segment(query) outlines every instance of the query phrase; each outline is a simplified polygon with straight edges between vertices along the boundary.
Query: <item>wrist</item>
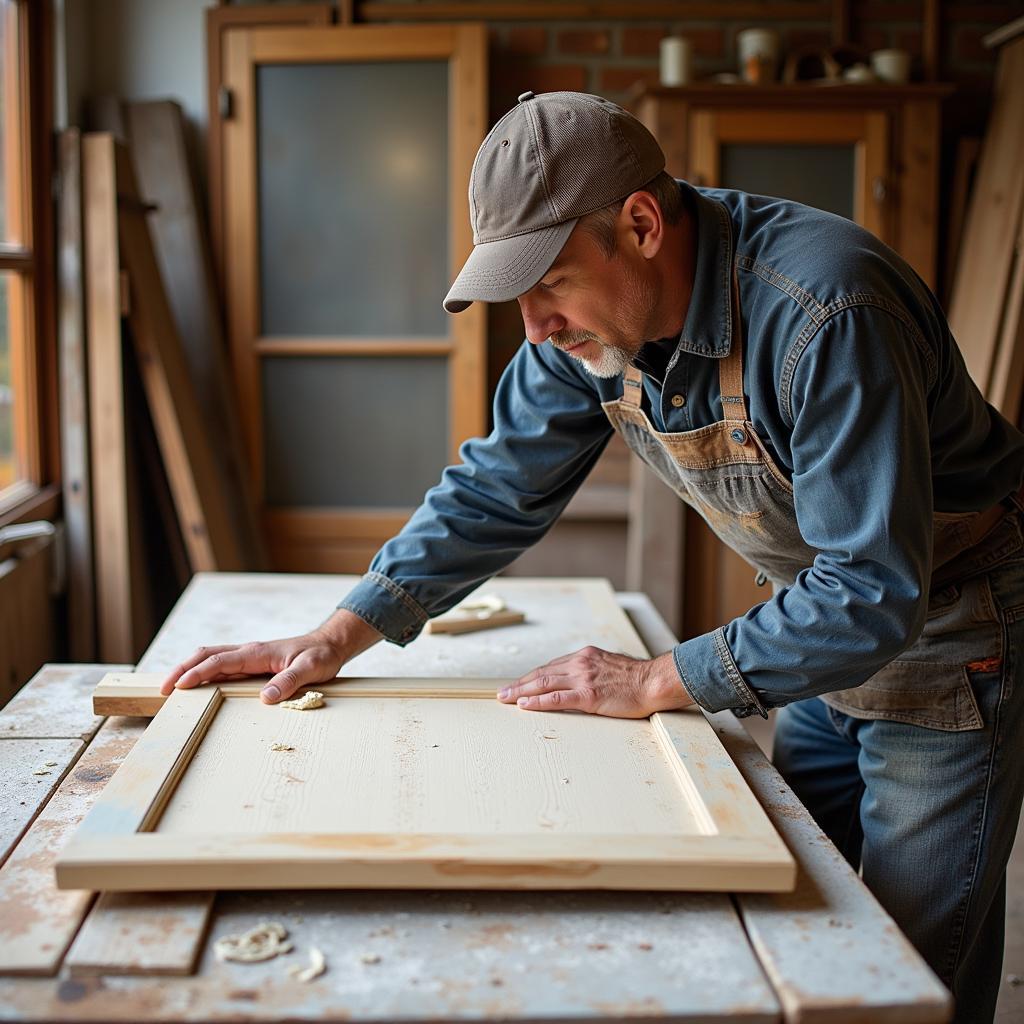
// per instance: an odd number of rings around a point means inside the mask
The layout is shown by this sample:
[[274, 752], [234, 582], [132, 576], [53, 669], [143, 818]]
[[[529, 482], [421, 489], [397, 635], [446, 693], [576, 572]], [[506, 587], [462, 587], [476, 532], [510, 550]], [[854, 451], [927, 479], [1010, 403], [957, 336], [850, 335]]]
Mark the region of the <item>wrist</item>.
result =
[[319, 627], [312, 631], [312, 635], [323, 641], [335, 651], [342, 662], [349, 660], [370, 647], [382, 638], [381, 634], [355, 613], [345, 609], [338, 609]]
[[649, 688], [653, 701], [659, 710], [669, 710], [685, 708], [696, 703], [685, 688], [678, 672], [672, 653], [668, 652], [648, 662], [648, 672]]

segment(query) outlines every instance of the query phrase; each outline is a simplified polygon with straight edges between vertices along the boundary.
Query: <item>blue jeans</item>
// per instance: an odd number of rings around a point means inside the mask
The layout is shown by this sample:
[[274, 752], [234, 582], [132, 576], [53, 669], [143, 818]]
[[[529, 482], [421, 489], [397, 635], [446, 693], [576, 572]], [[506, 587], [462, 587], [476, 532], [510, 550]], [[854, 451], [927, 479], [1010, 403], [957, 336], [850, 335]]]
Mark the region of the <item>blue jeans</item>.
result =
[[1003, 561], [987, 573], [993, 608], [1002, 630], [1002, 658], [971, 663], [971, 634], [963, 635], [963, 657], [983, 726], [955, 732], [892, 720], [853, 718], [815, 698], [792, 703], [778, 712], [773, 762], [819, 824], [855, 869], [927, 962], [954, 994], [957, 1024], [992, 1021], [1000, 980], [1004, 941], [1006, 868], [1020, 815], [1024, 777], [1024, 557]]

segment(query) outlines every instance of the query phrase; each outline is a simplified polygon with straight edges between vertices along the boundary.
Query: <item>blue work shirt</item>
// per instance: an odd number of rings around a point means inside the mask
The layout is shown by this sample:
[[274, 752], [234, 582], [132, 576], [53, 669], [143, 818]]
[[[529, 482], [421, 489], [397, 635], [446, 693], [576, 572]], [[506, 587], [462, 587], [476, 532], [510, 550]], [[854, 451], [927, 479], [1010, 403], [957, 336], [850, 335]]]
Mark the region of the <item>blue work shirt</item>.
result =
[[[674, 650], [675, 662], [692, 698], [709, 712], [731, 707], [740, 716], [759, 708], [736, 691], [722, 659], [730, 657], [763, 708], [861, 684], [914, 641], [923, 627], [931, 573], [933, 512], [971, 512], [990, 508], [1019, 487], [1024, 477], [1024, 436], [987, 404], [970, 378], [937, 300], [907, 263], [868, 232], [848, 220], [789, 201], [679, 183], [698, 232], [694, 289], [680, 336], [646, 344], [635, 361], [644, 375], [644, 408], [657, 431], [691, 431], [723, 419], [716, 362], [730, 351], [730, 277], [736, 263], [744, 336], [744, 387], [751, 421], [771, 456], [792, 484], [800, 534], [817, 555], [793, 583], [724, 628], [729, 651], [721, 652], [713, 632], [687, 640]], [[524, 343], [501, 377], [495, 396], [493, 432], [461, 446], [461, 464], [447, 468], [401, 533], [381, 547], [367, 573], [339, 605], [356, 613], [394, 643], [407, 644], [430, 618], [445, 611], [543, 537], [593, 467], [612, 433], [600, 403], [621, 397], [622, 378], [598, 379], [554, 346]]]

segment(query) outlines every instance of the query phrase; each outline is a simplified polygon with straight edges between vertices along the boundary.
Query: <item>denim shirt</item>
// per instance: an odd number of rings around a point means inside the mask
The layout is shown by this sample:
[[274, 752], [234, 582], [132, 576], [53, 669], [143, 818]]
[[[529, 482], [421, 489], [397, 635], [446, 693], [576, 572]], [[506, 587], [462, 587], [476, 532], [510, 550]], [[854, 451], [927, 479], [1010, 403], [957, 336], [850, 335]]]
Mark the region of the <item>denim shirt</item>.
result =
[[[853, 222], [796, 203], [729, 190], [696, 188], [679, 182], [697, 229], [697, 260], [690, 304], [680, 337], [647, 344], [635, 361], [644, 376], [644, 408], [657, 431], [684, 433], [723, 419], [716, 364], [731, 348], [730, 277], [737, 267], [744, 343], [743, 380], [751, 421], [772, 458], [792, 484], [799, 531], [816, 556], [791, 585], [724, 627], [728, 652], [715, 645], [715, 632], [689, 639], [674, 649], [675, 663], [691, 697], [709, 712], [730, 708], [740, 715], [860, 684], [914, 642], [923, 627], [931, 573], [933, 512], [971, 512], [990, 508], [1024, 481], [1024, 436], [987, 404], [970, 378], [938, 303], [925, 284], [899, 256]], [[404, 645], [416, 637], [428, 618], [444, 612], [545, 535], [596, 462], [612, 432], [600, 404], [621, 396], [622, 378], [601, 380], [549, 344], [524, 343], [501, 377], [495, 397], [493, 432], [461, 446], [461, 464], [447, 468], [400, 534], [381, 547], [367, 573], [339, 605], [356, 613], [393, 642]], [[723, 657], [732, 661], [756, 699], [745, 699], [731, 681]]]

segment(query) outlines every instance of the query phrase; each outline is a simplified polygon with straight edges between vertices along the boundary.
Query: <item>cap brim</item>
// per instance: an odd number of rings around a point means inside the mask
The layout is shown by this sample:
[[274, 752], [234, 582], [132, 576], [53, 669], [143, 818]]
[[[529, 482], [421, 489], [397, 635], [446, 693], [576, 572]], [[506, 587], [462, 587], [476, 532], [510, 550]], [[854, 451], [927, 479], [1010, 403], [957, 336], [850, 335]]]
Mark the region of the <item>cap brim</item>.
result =
[[512, 299], [533, 287], [545, 274], [558, 255], [578, 221], [574, 219], [528, 233], [495, 241], [479, 243], [474, 248], [443, 302], [444, 309], [450, 313], [461, 312], [475, 301], [498, 302]]

